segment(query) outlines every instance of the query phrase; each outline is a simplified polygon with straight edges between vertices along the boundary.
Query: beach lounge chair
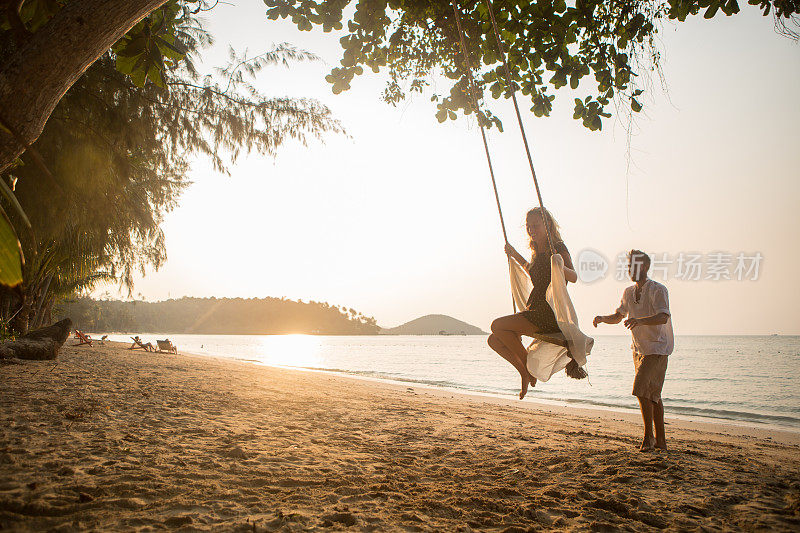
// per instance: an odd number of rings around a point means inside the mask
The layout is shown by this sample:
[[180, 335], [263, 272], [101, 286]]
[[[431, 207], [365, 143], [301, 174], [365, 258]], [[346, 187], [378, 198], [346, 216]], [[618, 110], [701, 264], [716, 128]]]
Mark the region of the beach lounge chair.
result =
[[138, 336], [131, 337], [133, 344], [127, 349], [131, 350], [138, 349], [142, 349], [146, 351], [152, 352], [156, 350], [150, 342], [144, 343], [141, 340]]
[[92, 340], [89, 335], [85, 334], [79, 330], [75, 330], [75, 338], [79, 340], [78, 344], [73, 344], [73, 346], [80, 346], [85, 344], [91, 346], [92, 346]]
[[177, 354], [177, 347], [168, 339], [163, 340], [157, 340], [158, 352], [161, 353], [165, 353], [163, 352]]

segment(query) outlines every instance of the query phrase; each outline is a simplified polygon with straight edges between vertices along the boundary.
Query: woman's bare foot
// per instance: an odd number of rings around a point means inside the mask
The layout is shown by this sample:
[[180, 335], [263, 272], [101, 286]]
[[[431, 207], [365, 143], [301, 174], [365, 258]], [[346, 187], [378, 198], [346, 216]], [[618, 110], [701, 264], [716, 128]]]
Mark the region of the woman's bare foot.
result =
[[655, 447], [655, 448], [660, 449], [666, 451], [668, 450], [665, 440], [656, 440]]
[[643, 440], [639, 451], [644, 452], [652, 451], [654, 449], [655, 445], [655, 439], [652, 437], [647, 437], [643, 439]]
[[527, 377], [522, 377], [522, 382], [521, 389], [519, 397], [523, 399], [527, 393], [529, 387], [536, 387], [537, 379], [529, 373]]

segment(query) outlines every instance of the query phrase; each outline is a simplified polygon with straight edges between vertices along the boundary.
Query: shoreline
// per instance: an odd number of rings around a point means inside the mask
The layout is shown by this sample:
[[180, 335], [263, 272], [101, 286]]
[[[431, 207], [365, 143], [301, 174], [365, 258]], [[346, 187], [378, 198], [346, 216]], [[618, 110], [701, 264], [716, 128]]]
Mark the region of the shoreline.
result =
[[[321, 369], [267, 364], [256, 360], [227, 358], [223, 356], [187, 353], [181, 355], [203, 358], [207, 357], [225, 361], [235, 361], [256, 366], [302, 372], [318, 373], [337, 377], [389, 385], [395, 388], [421, 388], [435, 395], [444, 397], [456, 395], [474, 399], [491, 399], [508, 406], [539, 411], [548, 410], [562, 414], [569, 414], [572, 409], [577, 409], [586, 414], [600, 418], [607, 417], [623, 417], [625, 421], [637, 424], [641, 422], [641, 413], [635, 408], [627, 409], [619, 407], [560, 402], [555, 400], [527, 398], [521, 401], [510, 395], [452, 387], [433, 385], [410, 380], [406, 381], [372, 376], [363, 376], [336, 371]], [[800, 428], [796, 430], [765, 423], [761, 427], [731, 419], [686, 415], [671, 413], [665, 405], [665, 425], [724, 435], [731, 435], [769, 440], [800, 448]], [[534, 393], [536, 389], [531, 389], [528, 394]]]
[[599, 410], [581, 410], [316, 371], [312, 372], [259, 365], [218, 356], [150, 353], [126, 350], [121, 344], [73, 347], [70, 339], [57, 360], [0, 365], [0, 530], [152, 530], [161, 528], [216, 531], [491, 531], [513, 533], [532, 530], [795, 529], [800, 526], [800, 449], [769, 430], [750, 435], [728, 426], [669, 420], [667, 452], [638, 453], [639, 417]]
[[[620, 416], [633, 417], [637, 422], [640, 418], [640, 412], [635, 406], [628, 408], [622, 406], [600, 405], [578, 399], [573, 402], [535, 398], [536, 389], [532, 387], [526, 400], [520, 401], [514, 398], [513, 394], [504, 394], [472, 389], [435, 385], [410, 379], [406, 380], [375, 376], [366, 376], [344, 371], [285, 365], [276, 365], [256, 360], [190, 352], [184, 352], [180, 355], [215, 358], [225, 361], [235, 361], [260, 366], [306, 372], [315, 372], [363, 380], [394, 384], [398, 386], [411, 386], [434, 390], [440, 390], [468, 396], [492, 397], [508, 401], [510, 405], [525, 407], [529, 403], [537, 404], [542, 407], [557, 407], [565, 410], [576, 409], [616, 414]], [[700, 425], [711, 431], [716, 426], [737, 428], [736, 434], [758, 437], [773, 432], [779, 437], [781, 442], [800, 446], [800, 427], [794, 427], [768, 422], [752, 422], [730, 418], [686, 414], [670, 412], [668, 403], [665, 407], [665, 419], [667, 423], [686, 422]], [[122, 345], [116, 341], [107, 341]]]

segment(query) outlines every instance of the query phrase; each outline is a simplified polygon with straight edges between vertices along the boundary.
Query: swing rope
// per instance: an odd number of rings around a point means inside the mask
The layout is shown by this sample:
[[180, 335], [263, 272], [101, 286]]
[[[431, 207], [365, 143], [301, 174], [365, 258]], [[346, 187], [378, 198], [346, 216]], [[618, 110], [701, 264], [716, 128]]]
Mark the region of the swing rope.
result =
[[[544, 225], [548, 243], [551, 254], [556, 254], [551, 234], [551, 229], [548, 223], [538, 181], [532, 159], [531, 152], [523, 124], [521, 115], [516, 97], [516, 85], [512, 83], [505, 52], [500, 37], [492, 6], [491, 0], [484, 0], [490, 15], [498, 51], [502, 60], [507, 86], [510, 90], [520, 131], [525, 148], [539, 204], [542, 221]], [[470, 98], [477, 115], [490, 172], [492, 183], [505, 242], [508, 244], [506, 231], [489, 150], [484, 127], [480, 118], [485, 116], [480, 109], [477, 97], [477, 92], [468, 57], [465, 37], [456, 0], [451, 0], [459, 35], [461, 50], [463, 54], [469, 86]], [[588, 373], [581, 367], [570, 350], [569, 341], [563, 331], [557, 336], [537, 334], [532, 336], [539, 340], [566, 348], [570, 359], [565, 368], [566, 375], [575, 379], [582, 379], [588, 377]], [[516, 313], [516, 303], [512, 295], [512, 302]], [[589, 339], [589, 351], [594, 340]], [[584, 341], [587, 337], [578, 331]], [[571, 306], [568, 295], [566, 297], [567, 303]]]
[[512, 83], [510, 72], [507, 62], [505, 49], [500, 38], [491, 0], [484, 0], [491, 19], [493, 31], [495, 36], [498, 52], [501, 58], [505, 74], [506, 82], [507, 87], [511, 90], [511, 95], [520, 131], [526, 152], [529, 165], [541, 211], [540, 212], [546, 232], [549, 247], [552, 255], [556, 253], [552, 239], [548, 222], [545, 216], [545, 210], [536, 173], [532, 159], [531, 151], [528, 142], [516, 97], [516, 84]]
[[[505, 55], [490, 0], [485, 0], [491, 19], [498, 50], [501, 57], [506, 76], [506, 84], [510, 89], [519, 127], [523, 140], [540, 208], [540, 212], [544, 226], [551, 254], [556, 254], [540, 190], [517, 100], [515, 86], [512, 82]], [[503, 234], [506, 244], [508, 244], [507, 236], [487, 140], [481, 118], [483, 114], [479, 106], [476, 89], [468, 57], [465, 37], [456, 0], [451, 0], [455, 18], [459, 32], [460, 44], [466, 68], [471, 102], [478, 116], [478, 120], [488, 163]], [[534, 339], [566, 348], [569, 361], [565, 367], [565, 371], [568, 376], [575, 379], [582, 379], [588, 377], [588, 373], [582, 368], [570, 351], [570, 345], [566, 334], [562, 331], [559, 335], [539, 334], [533, 335]], [[579, 335], [583, 339], [584, 353], [586, 348], [585, 336], [578, 331]], [[516, 302], [512, 294], [512, 302], [516, 314]], [[568, 295], [564, 297], [571, 308]], [[589, 351], [593, 341], [589, 339]]]
[[[470, 65], [463, 30], [461, 26], [459, 11], [454, 0], [451, 1], [459, 33], [461, 47], [468, 79], [470, 99], [477, 116], [484, 147], [489, 169], [493, 190], [501, 225], [502, 232], [505, 244], [509, 244], [498, 192], [494, 171], [484, 126], [481, 120], [482, 112], [476, 97], [477, 92]], [[517, 312], [516, 303], [512, 296], [512, 303], [515, 314]]]

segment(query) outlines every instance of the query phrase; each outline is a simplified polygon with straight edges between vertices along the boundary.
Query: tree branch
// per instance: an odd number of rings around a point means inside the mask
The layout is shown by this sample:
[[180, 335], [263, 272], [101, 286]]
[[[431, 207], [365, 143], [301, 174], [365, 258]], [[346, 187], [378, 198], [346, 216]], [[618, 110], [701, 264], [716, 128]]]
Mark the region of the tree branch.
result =
[[0, 112], [7, 125], [11, 125], [23, 142], [19, 143], [13, 135], [0, 131], [0, 172], [4, 171], [25, 149], [37, 139], [56, 104], [84, 71], [139, 21], [155, 9], [164, 4], [167, 0], [84, 0], [68, 2], [45, 24], [29, 37], [0, 64]]
[[42, 157], [37, 150], [28, 145], [14, 127], [5, 121], [2, 115], [0, 115], [0, 127], [1, 127], [9, 132], [21, 147], [30, 152], [31, 157], [36, 165], [52, 182], [60, 192], [64, 192], [59, 183], [47, 167]]
[[[205, 86], [201, 86], [185, 82], [168, 82], [167, 85], [176, 85], [194, 88], [201, 90], [207, 90], [220, 97], [242, 106], [258, 109], [268, 109], [274, 111], [286, 111], [274, 105], [269, 105], [265, 102], [254, 102], [234, 97], [221, 91]], [[183, 108], [183, 107], [147, 99], [151, 102], [193, 113], [203, 114], [205, 112], [200, 110]], [[323, 116], [322, 114], [304, 110], [293, 109], [293, 112], [310, 116]], [[217, 116], [215, 113], [210, 115]]]

